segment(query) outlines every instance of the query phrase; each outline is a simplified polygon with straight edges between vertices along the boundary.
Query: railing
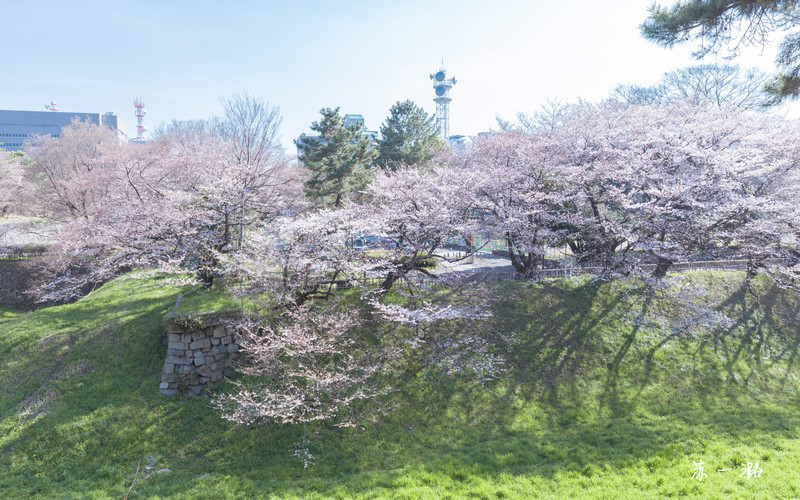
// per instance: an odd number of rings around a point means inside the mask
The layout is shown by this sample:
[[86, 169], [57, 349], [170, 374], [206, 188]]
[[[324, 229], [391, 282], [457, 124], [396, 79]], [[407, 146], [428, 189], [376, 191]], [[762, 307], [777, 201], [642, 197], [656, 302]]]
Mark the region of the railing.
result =
[[46, 248], [42, 247], [36, 247], [32, 248], [0, 248], [0, 260], [27, 260], [40, 257], [44, 255]]

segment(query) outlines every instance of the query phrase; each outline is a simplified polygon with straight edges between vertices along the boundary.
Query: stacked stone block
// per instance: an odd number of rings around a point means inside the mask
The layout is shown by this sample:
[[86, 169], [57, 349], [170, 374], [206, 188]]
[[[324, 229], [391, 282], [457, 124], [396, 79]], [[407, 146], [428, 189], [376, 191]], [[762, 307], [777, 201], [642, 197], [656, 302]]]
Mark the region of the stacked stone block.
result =
[[231, 365], [237, 358], [239, 349], [231, 327], [226, 324], [224, 313], [219, 316], [212, 314], [200, 316], [186, 317], [171, 315], [167, 317], [167, 331], [168, 337], [167, 356], [162, 371], [160, 390], [162, 394], [170, 396], [181, 394], [188, 396], [199, 396], [206, 386], [219, 381], [231, 373]]

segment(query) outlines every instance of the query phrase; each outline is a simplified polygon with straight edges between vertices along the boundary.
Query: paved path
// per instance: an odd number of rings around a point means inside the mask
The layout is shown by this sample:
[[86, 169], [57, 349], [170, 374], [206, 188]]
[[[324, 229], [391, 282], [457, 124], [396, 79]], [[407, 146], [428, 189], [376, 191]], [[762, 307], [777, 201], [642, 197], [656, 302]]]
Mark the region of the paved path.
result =
[[[495, 275], [507, 274], [514, 275], [515, 271], [509, 258], [502, 256], [483, 255], [457, 260], [464, 253], [446, 249], [436, 253], [445, 255], [454, 263], [447, 260], [439, 259], [439, 266], [431, 272], [438, 275], [449, 273], [466, 274], [475, 274], [479, 273]], [[728, 271], [743, 270], [748, 268], [748, 262], [744, 260], [731, 260], [729, 261], [712, 261], [680, 262], [674, 263], [669, 272], [672, 273], [695, 270], [721, 270]], [[577, 274], [588, 272], [597, 272], [598, 268], [579, 268], [573, 268], [572, 273]], [[559, 273], [562, 269], [555, 268], [544, 271], [547, 275], [555, 276], [559, 275], [563, 276], [563, 272]], [[775, 265], [781, 263], [778, 261], [766, 261]], [[647, 264], [648, 268], [652, 271], [654, 264]]]
[[458, 273], [476, 273], [495, 272], [512, 273], [515, 271], [511, 263], [510, 259], [498, 256], [475, 256], [454, 262], [450, 262], [440, 259], [438, 267], [432, 272], [435, 274]]

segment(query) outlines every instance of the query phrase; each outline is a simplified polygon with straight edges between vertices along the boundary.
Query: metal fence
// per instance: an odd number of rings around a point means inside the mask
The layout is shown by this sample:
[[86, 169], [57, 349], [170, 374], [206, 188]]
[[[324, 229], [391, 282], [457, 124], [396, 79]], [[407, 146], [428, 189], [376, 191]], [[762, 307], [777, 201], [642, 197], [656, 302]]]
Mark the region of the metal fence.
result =
[[40, 257], [44, 255], [46, 248], [42, 247], [37, 247], [35, 248], [28, 248], [24, 249], [12, 248], [0, 248], [0, 260], [27, 260]]
[[[461, 280], [468, 282], [491, 283], [514, 281], [533, 281], [550, 278], [569, 278], [584, 275], [598, 275], [605, 270], [600, 267], [594, 267], [573, 265], [564, 267], [549, 269], [539, 269], [528, 275], [516, 272], [500, 271], [483, 271], [471, 273], [460, 272], [455, 274], [459, 275]], [[717, 260], [715, 261], [700, 261], [675, 263], [667, 270], [670, 274], [690, 271], [707, 270], [732, 271], [746, 270], [751, 266], [748, 260]], [[378, 287], [384, 282], [385, 276], [364, 276], [335, 282], [337, 288], [350, 288], [356, 285], [367, 287]], [[434, 283], [439, 281], [447, 275], [429, 275], [416, 273], [407, 275], [404, 279], [416, 283]], [[638, 267], [644, 272], [651, 273], [655, 270], [657, 264], [645, 264]], [[779, 261], [772, 260], [764, 262], [768, 265], [781, 265]]]

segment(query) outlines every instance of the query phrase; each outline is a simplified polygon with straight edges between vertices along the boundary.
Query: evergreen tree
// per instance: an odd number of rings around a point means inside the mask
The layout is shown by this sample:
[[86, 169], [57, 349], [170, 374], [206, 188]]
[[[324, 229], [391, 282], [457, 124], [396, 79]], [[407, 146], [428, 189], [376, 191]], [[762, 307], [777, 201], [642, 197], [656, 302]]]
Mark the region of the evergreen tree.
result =
[[[690, 0], [677, 2], [670, 8], [652, 5], [649, 16], [640, 27], [644, 37], [662, 46], [670, 48], [675, 45], [690, 40], [698, 41], [700, 46], [694, 53], [694, 57], [701, 58], [710, 53], [716, 53], [726, 47], [736, 56], [740, 45], [764, 45], [770, 41], [770, 35], [773, 31], [793, 28], [798, 22], [798, 0]], [[774, 96], [772, 103], [776, 103], [788, 97], [797, 98], [800, 94], [800, 33], [791, 33], [781, 42], [776, 60], [780, 72], [766, 88]]]
[[410, 100], [395, 103], [390, 110], [390, 114], [380, 129], [382, 138], [379, 143], [379, 156], [376, 164], [385, 169], [396, 170], [401, 165], [415, 165], [420, 166], [429, 162], [442, 147], [442, 143], [437, 134], [433, 118]]
[[361, 191], [369, 182], [368, 168], [378, 155], [378, 151], [373, 147], [369, 137], [364, 134], [362, 125], [346, 126], [338, 108], [325, 108], [320, 111], [322, 118], [311, 125], [311, 130], [318, 133], [319, 137], [302, 137], [294, 142], [300, 151], [300, 159], [311, 175], [304, 183], [306, 197], [320, 204], [339, 207], [345, 198], [352, 193]]

